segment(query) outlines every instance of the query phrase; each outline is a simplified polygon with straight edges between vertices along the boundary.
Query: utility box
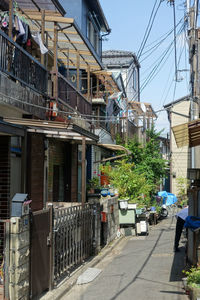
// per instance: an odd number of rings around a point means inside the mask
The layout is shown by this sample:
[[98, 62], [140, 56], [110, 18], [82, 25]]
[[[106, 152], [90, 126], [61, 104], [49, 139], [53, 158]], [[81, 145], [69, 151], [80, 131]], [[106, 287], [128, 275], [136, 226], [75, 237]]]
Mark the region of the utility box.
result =
[[14, 197], [12, 198], [11, 211], [11, 217], [21, 217], [29, 214], [29, 207], [31, 200], [28, 200], [28, 194], [26, 194], [16, 193]]
[[131, 224], [129, 225], [135, 224], [135, 210], [133, 209], [124, 210], [120, 209], [119, 212], [119, 224], [122, 225], [127, 224]]

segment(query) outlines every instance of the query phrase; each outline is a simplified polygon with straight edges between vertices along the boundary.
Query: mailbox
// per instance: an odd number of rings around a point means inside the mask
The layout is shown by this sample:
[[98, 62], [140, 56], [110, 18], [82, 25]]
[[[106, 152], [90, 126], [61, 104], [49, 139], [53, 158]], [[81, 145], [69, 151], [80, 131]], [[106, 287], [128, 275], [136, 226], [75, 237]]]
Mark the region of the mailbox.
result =
[[29, 207], [31, 202], [32, 201], [28, 199], [28, 194], [26, 194], [16, 193], [14, 197], [12, 199], [11, 216], [12, 217], [20, 217], [29, 214]]

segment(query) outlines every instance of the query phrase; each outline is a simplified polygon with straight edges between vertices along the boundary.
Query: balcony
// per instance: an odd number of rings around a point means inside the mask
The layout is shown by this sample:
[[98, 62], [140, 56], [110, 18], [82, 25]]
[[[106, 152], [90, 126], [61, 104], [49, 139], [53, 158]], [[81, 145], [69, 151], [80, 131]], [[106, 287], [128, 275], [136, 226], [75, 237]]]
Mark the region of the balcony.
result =
[[47, 81], [48, 71], [33, 57], [26, 51], [16, 43], [7, 36], [4, 32], [0, 30], [0, 71], [6, 74], [11, 78], [30, 88], [40, 94], [45, 95], [47, 92]]
[[58, 98], [65, 102], [68, 105], [82, 115], [85, 115], [87, 119], [91, 116], [92, 112], [92, 103], [89, 102], [73, 85], [64, 77], [59, 73], [58, 74]]

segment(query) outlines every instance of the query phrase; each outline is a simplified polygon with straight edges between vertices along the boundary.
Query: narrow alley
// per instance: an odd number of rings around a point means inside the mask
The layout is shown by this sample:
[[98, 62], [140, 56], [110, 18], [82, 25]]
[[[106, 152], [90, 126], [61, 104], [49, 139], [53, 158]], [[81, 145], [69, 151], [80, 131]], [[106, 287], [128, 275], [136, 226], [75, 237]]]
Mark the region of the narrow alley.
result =
[[69, 293], [63, 296], [62, 300], [92, 300], [96, 299], [113, 300], [115, 299], [120, 300], [128, 299], [137, 300], [150, 299], [154, 300], [159, 299], [180, 300], [188, 299], [183, 288], [182, 281], [182, 271], [185, 265], [185, 240], [182, 236], [180, 247], [180, 252], [176, 253], [173, 252], [173, 245], [176, 220], [173, 215], [162, 221], [156, 226], [151, 226], [149, 236], [129, 237], [126, 243], [122, 242], [105, 258], [95, 267], [102, 270], [101, 274], [90, 284], [80, 285], [76, 285], [71, 289]]

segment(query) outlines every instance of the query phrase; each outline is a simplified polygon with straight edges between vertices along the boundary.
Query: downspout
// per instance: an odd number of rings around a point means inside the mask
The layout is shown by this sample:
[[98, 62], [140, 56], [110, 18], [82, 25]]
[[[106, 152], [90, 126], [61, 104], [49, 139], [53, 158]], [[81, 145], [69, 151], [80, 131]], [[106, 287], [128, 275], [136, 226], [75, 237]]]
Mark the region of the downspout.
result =
[[107, 32], [108, 33], [104, 33], [106, 34], [101, 35], [100, 39], [101, 43], [101, 60], [102, 58], [102, 43], [103, 37], [107, 36], [111, 33], [111, 29], [109, 28]]

